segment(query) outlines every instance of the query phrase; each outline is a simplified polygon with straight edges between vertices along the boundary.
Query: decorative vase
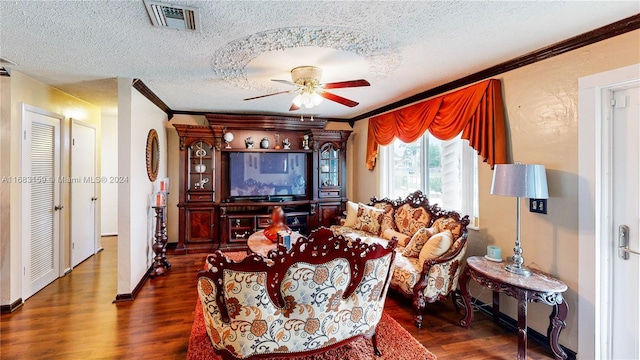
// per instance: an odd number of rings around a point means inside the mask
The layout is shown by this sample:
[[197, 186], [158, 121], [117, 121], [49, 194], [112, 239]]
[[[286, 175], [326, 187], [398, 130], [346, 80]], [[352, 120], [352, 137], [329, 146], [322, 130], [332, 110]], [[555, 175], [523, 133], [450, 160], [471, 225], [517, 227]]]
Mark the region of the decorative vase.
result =
[[267, 149], [269, 148], [270, 143], [268, 138], [264, 137], [261, 141], [260, 144], [260, 148]]
[[272, 212], [271, 217], [271, 225], [264, 230], [264, 234], [266, 238], [273, 242], [277, 242], [277, 236], [278, 232], [282, 231], [286, 231], [291, 234], [291, 230], [286, 224], [286, 219], [285, 214], [283, 210], [280, 206], [275, 206]]

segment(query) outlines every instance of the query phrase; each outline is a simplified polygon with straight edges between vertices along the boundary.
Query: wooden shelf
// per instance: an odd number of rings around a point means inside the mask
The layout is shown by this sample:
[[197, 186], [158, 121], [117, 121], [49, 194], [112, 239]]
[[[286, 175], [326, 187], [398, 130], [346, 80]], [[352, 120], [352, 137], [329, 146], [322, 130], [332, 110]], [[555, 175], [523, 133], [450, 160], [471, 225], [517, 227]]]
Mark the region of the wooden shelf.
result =
[[[215, 248], [227, 250], [246, 250], [246, 239], [234, 237], [267, 226], [272, 207], [281, 206], [290, 220], [297, 217], [295, 224], [289, 224], [292, 228], [307, 232], [322, 225], [327, 226], [344, 210], [346, 199], [346, 144], [351, 131], [343, 130], [324, 130], [324, 122], [301, 122], [297, 119], [285, 117], [207, 114], [208, 126], [173, 124], [179, 136], [180, 166], [178, 213], [179, 236], [176, 254], [194, 251], [208, 251]], [[252, 153], [257, 155], [261, 153], [305, 154], [288, 156], [303, 162], [300, 166], [305, 180], [304, 195], [282, 195], [286, 201], [281, 201], [278, 195], [260, 200], [239, 199], [235, 201], [230, 199], [231, 187], [230, 167], [233, 153]], [[194, 147], [202, 141], [208, 154], [201, 158], [194, 156]], [[279, 145], [286, 137], [292, 145], [289, 149], [275, 149], [276, 133]], [[210, 179], [203, 189], [195, 189], [194, 181], [199, 181], [200, 176]], [[323, 188], [321, 182], [327, 176], [338, 183], [335, 187]], [[227, 148], [222, 136], [230, 131], [235, 137], [230, 143], [231, 148]], [[268, 138], [273, 147], [265, 149], [258, 147], [262, 138]], [[329, 173], [320, 174], [320, 164], [333, 165]], [[247, 149], [243, 141], [250, 137], [254, 140], [255, 148]], [[194, 166], [201, 163], [208, 169], [204, 173], [195, 172]], [[321, 153], [328, 150], [334, 151], [328, 158], [321, 159]], [[251, 155], [251, 162], [263, 157]], [[239, 227], [234, 227], [236, 220], [243, 220]], [[307, 140], [311, 148], [304, 149]], [[264, 174], [272, 174], [265, 170]]]

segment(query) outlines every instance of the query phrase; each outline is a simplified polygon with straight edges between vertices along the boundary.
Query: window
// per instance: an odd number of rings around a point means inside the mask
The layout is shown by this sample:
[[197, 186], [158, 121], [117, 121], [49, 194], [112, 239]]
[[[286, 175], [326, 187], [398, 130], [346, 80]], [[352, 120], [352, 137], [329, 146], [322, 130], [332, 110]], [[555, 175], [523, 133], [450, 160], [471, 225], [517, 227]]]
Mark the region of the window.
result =
[[469, 146], [468, 141], [459, 137], [446, 141], [439, 140], [426, 131], [421, 138], [412, 143], [408, 144], [396, 139], [392, 144], [382, 147], [380, 152], [381, 180], [381, 194], [390, 198], [404, 198], [414, 191], [420, 189], [426, 194], [432, 204], [437, 204], [444, 209], [457, 211], [470, 217], [470, 228], [477, 228], [479, 212], [478, 201], [478, 184], [477, 177], [478, 157], [474, 149]]

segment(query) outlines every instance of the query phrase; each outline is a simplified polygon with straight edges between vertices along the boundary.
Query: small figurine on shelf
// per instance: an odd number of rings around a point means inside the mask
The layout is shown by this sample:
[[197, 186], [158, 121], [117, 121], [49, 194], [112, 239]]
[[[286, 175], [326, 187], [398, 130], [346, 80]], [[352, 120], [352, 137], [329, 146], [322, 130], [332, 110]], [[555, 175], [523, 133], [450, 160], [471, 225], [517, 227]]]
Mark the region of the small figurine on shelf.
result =
[[253, 149], [254, 147], [254, 142], [251, 136], [250, 136], [245, 139], [245, 145], [247, 149]]
[[275, 142], [274, 149], [279, 149], [281, 148], [279, 144], [279, 139], [280, 135], [279, 133], [275, 133]]
[[260, 144], [260, 148], [264, 149], [268, 149], [270, 144], [269, 139], [266, 137], [265, 137], [261, 140]]
[[308, 135], [304, 135], [303, 137], [303, 141], [302, 143], [303, 149], [308, 150], [309, 150], [309, 137]]
[[231, 149], [230, 142], [234, 139], [234, 135], [230, 132], [225, 132], [225, 134], [223, 136], [226, 146], [224, 147], [227, 149]]
[[289, 140], [289, 138], [284, 138], [282, 142], [283, 148], [286, 149], [290, 149], [291, 144]]

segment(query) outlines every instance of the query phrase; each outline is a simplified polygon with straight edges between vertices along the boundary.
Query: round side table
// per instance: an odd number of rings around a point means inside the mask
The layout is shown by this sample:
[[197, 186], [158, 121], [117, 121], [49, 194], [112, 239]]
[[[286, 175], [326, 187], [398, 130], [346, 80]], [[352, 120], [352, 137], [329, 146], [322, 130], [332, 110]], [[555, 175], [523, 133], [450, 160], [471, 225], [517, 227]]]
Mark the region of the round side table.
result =
[[562, 295], [568, 288], [565, 283], [539, 270], [531, 269], [531, 276], [525, 276], [514, 274], [504, 269], [504, 264], [493, 262], [479, 256], [474, 256], [467, 259], [467, 264], [459, 279], [459, 286], [464, 302], [466, 313], [465, 317], [460, 321], [460, 325], [469, 328], [473, 319], [473, 313], [468, 285], [471, 279], [483, 286], [493, 291], [493, 313], [494, 321], [498, 321], [499, 313], [499, 293], [502, 292], [517, 299], [518, 303], [518, 359], [526, 359], [527, 343], [527, 302], [537, 302], [546, 304], [553, 307], [550, 317], [550, 322], [547, 333], [551, 348], [556, 359], [566, 359], [567, 355], [558, 342], [559, 334], [566, 325], [565, 321], [568, 314], [568, 306]]

